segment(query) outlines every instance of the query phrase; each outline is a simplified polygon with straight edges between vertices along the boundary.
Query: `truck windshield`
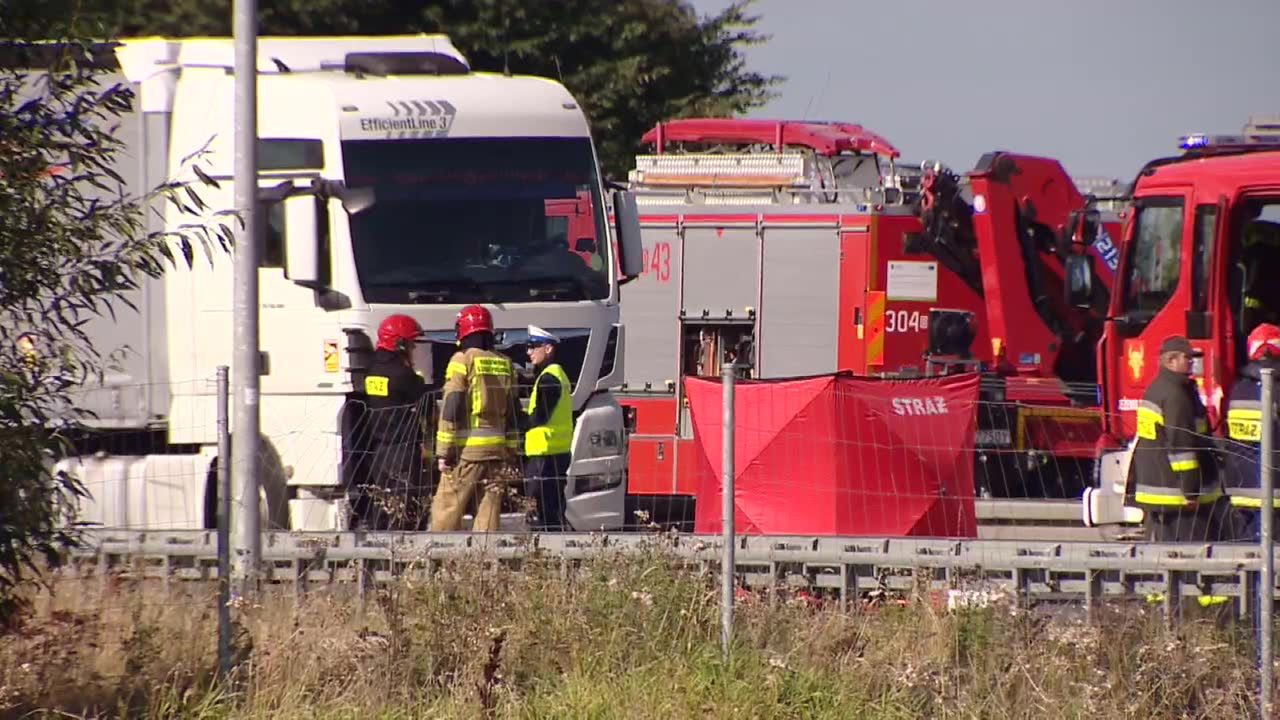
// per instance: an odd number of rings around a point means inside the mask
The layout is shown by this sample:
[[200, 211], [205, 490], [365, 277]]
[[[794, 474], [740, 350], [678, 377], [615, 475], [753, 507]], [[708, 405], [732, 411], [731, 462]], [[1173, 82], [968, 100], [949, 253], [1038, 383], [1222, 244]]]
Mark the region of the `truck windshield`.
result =
[[1143, 201], [1136, 214], [1133, 245], [1129, 256], [1124, 289], [1124, 313], [1133, 322], [1146, 324], [1169, 302], [1178, 286], [1181, 268], [1183, 229], [1183, 201], [1179, 198], [1157, 198]]
[[434, 303], [505, 302], [603, 299], [609, 297], [610, 256], [593, 152], [587, 138], [470, 138], [452, 139], [345, 141], [342, 146], [347, 187], [374, 189], [374, 205], [350, 217], [356, 270], [367, 303]]

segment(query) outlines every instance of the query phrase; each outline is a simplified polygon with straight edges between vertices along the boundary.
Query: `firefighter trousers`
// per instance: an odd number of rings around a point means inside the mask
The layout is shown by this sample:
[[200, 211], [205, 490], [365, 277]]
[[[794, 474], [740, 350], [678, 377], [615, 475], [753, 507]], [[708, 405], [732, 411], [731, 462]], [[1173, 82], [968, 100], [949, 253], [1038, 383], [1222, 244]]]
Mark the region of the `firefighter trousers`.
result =
[[497, 531], [499, 527], [502, 501], [506, 493], [505, 468], [509, 463], [499, 460], [469, 460], [463, 459], [450, 471], [442, 474], [431, 507], [430, 530], [435, 531], [456, 531], [461, 529], [462, 519], [473, 495], [478, 489], [482, 494], [471, 530], [479, 532]]

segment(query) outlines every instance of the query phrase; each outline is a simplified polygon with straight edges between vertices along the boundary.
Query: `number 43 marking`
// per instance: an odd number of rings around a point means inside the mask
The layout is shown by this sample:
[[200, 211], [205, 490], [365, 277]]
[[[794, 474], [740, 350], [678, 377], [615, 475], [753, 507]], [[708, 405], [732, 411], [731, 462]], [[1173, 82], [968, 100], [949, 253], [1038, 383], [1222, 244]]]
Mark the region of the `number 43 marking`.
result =
[[642, 264], [643, 270], [642, 275], [654, 275], [659, 283], [669, 283], [671, 276], [671, 246], [669, 242], [656, 242], [652, 248], [642, 247]]

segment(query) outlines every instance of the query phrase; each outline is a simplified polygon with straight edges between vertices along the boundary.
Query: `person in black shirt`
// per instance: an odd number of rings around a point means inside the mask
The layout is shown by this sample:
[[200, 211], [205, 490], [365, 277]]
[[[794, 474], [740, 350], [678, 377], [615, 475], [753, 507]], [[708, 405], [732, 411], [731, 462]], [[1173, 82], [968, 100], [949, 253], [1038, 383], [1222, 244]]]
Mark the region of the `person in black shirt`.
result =
[[392, 527], [410, 507], [414, 500], [421, 502], [423, 491], [423, 451], [422, 421], [428, 409], [424, 407], [430, 387], [413, 366], [412, 349], [424, 333], [421, 326], [408, 315], [396, 314], [384, 319], [379, 327], [375, 354], [364, 383], [366, 409], [362, 425], [368, 442], [367, 469], [367, 485], [357, 497], [355, 513], [364, 527], [371, 530], [415, 529], [411, 527]]

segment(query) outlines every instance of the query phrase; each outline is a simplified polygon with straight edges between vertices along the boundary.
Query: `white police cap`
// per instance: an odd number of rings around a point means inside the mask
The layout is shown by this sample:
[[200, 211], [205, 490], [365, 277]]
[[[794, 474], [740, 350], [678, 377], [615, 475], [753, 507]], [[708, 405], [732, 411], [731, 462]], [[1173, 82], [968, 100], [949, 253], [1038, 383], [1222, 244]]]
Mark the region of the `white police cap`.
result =
[[557, 336], [539, 327], [532, 325], [528, 325], [527, 330], [530, 343], [545, 343], [556, 344], [560, 341]]

